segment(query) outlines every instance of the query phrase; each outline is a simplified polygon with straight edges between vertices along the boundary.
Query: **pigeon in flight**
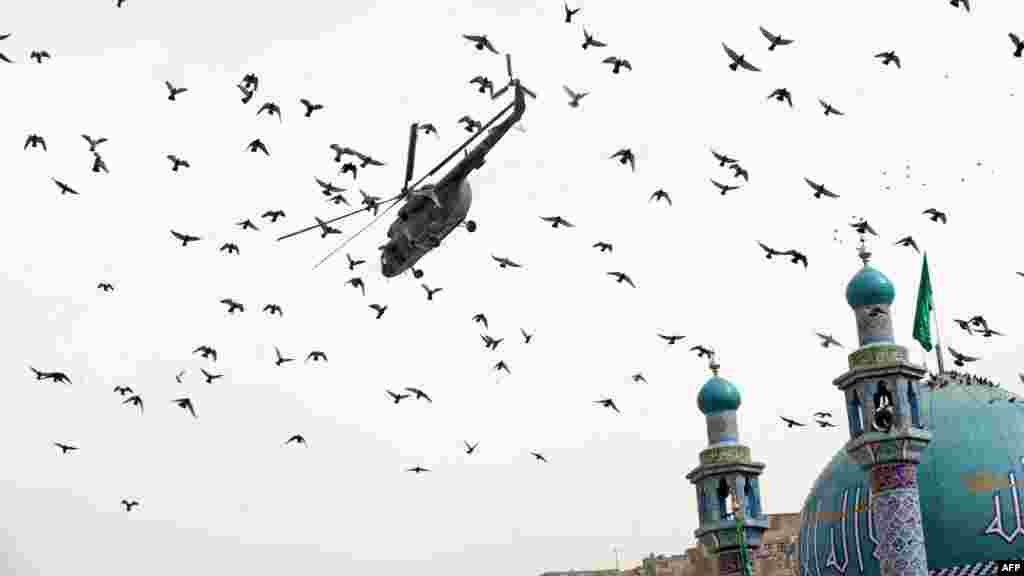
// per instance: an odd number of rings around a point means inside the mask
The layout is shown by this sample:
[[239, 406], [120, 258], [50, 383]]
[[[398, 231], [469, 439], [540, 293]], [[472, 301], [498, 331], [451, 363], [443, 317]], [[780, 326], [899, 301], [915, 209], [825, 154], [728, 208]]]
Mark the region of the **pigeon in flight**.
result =
[[376, 319], [380, 319], [384, 313], [387, 309], [387, 305], [373, 304], [369, 304], [369, 308], [373, 309], [376, 313]]
[[965, 320], [957, 319], [953, 319], [953, 322], [960, 328], [965, 331], [970, 335], [973, 335], [973, 330], [970, 322]]
[[821, 345], [823, 348], [827, 348], [830, 346], [835, 346], [841, 348], [843, 348], [842, 344], [829, 334], [825, 334], [820, 332], [816, 332], [816, 334], [821, 340]]
[[873, 235], [877, 237], [878, 233], [873, 229], [867, 221], [863, 219], [857, 222], [849, 224], [858, 234], [869, 234]]
[[701, 345], [697, 345], [690, 348], [690, 351], [696, 351], [699, 358], [703, 357], [712, 358], [714, 354], [714, 352], [711, 348]]
[[182, 233], [177, 232], [172, 229], [170, 232], [174, 238], [181, 241], [183, 247], [187, 247], [189, 242], [193, 242], [201, 240], [200, 237]]
[[564, 19], [564, 23], [571, 23], [573, 17], [581, 11], [581, 8], [570, 9], [566, 3], [564, 3], [564, 13], [565, 17]]
[[795, 426], [802, 427], [806, 425], [791, 419], [784, 417], [780, 417], [783, 422], [787, 424], [787, 428], [791, 428]]
[[813, 416], [823, 418], [831, 418], [832, 414], [829, 412], [824, 411], [821, 411], [813, 413]]
[[186, 397], [182, 397], [184, 398], [179, 398], [172, 401], [176, 405], [184, 410], [188, 411], [194, 418], [198, 418], [197, 417], [192, 401]]
[[464, 440], [465, 452], [468, 455], [472, 454], [476, 451], [479, 441], [475, 443], [471, 444]]
[[489, 93], [493, 98], [494, 90], [493, 82], [488, 77], [477, 75], [469, 81], [469, 84], [478, 86], [478, 93]]
[[765, 251], [766, 255], [766, 259], [770, 260], [773, 256], [778, 255], [784, 254], [780, 251], [772, 248], [758, 241], [758, 245]]
[[29, 366], [30, 370], [35, 374], [37, 380], [50, 380], [56, 383], [64, 383], [70, 385], [71, 383], [70, 379], [65, 373], [57, 371], [51, 372], [47, 372], [38, 370], [33, 367]]
[[283, 444], [286, 445], [293, 443], [302, 445], [308, 447], [306, 440], [303, 435], [299, 434], [294, 434], [287, 439]]
[[544, 455], [538, 452], [534, 452], [533, 451], [529, 452], [536, 460], [541, 462], [548, 463], [548, 461], [544, 456]]
[[[133, 508], [139, 506], [139, 502], [135, 500], [130, 501], [126, 499], [122, 499], [120, 503], [124, 507], [126, 512], [130, 512]], [[118, 0], [117, 8], [119, 7], [124, 0]]]
[[282, 210], [268, 210], [261, 215], [262, 218], [269, 219], [272, 223], [276, 223], [280, 218], [286, 217], [286, 213]]
[[593, 248], [597, 248], [601, 253], [608, 252], [613, 252], [613, 245], [609, 243], [600, 241], [592, 245]]
[[23, 148], [24, 149], [40, 147], [45, 151], [47, 151], [47, 146], [46, 142], [44, 138], [36, 134], [29, 134], [26, 138]]
[[113, 291], [114, 287], [111, 283], [107, 282], [101, 282], [97, 284], [97, 289], [101, 290], [108, 293]]
[[399, 404], [401, 400], [411, 397], [409, 394], [400, 394], [393, 392], [389, 390], [386, 390], [387, 393], [392, 399], [395, 405]]
[[783, 46], [793, 43], [793, 39], [786, 39], [779, 35], [774, 34], [770, 32], [763, 27], [758, 27], [763, 36], [770, 41], [769, 51], [774, 51], [777, 46]]
[[189, 89], [185, 88], [176, 87], [169, 82], [170, 81], [165, 81], [165, 85], [169, 93], [168, 98], [169, 101], [176, 101], [177, 96], [187, 91]]
[[736, 190], [742, 186], [736, 185], [729, 185], [721, 183], [713, 179], [709, 179], [712, 184], [720, 191], [722, 196], [725, 196], [728, 192]]
[[746, 61], [745, 56], [737, 53], [724, 43], [722, 43], [722, 47], [732, 62], [729, 65], [729, 70], [736, 71], [741, 67], [746, 70], [751, 71], [758, 72], [762, 70]]
[[652, 194], [649, 201], [653, 201], [664, 200], [670, 206], [672, 205], [672, 201], [668, 193], [663, 190], [664, 189], [659, 189]]
[[101, 144], [107, 141], [108, 139], [104, 137], [97, 138], [95, 139], [85, 134], [81, 134], [82, 138], [86, 140], [89, 145], [89, 152], [96, 152], [96, 148]]
[[248, 73], [244, 75], [240, 84], [255, 93], [258, 89], [259, 85], [259, 79], [254, 73]]
[[621, 413], [615, 403], [613, 399], [609, 398], [604, 398], [599, 400], [594, 401], [594, 403], [613, 410], [618, 413]]
[[355, 288], [359, 288], [363, 296], [366, 296], [365, 289], [366, 291], [365, 285], [361, 277], [356, 276], [346, 281], [346, 284], [351, 286]]
[[244, 105], [251, 101], [255, 94], [255, 90], [254, 90], [243, 84], [239, 84], [235, 86], [237, 86], [242, 93], [241, 101]]
[[922, 212], [923, 215], [928, 215], [932, 222], [940, 222], [946, 225], [947, 221], [947, 214], [938, 210], [934, 208], [930, 208]]
[[959, 352], [954, 349], [950, 346], [947, 346], [950, 353], [954, 358], [954, 364], [959, 367], [964, 367], [966, 363], [973, 362], [979, 360], [979, 358], [966, 355]]
[[465, 131], [470, 133], [478, 131], [482, 128], [482, 124], [478, 121], [467, 115], [465, 115], [458, 119], [457, 123], [465, 125], [464, 126]]
[[191, 168], [191, 167], [189, 162], [173, 154], [169, 154], [165, 157], [172, 162], [172, 168], [171, 168], [173, 172], [178, 172], [181, 167]]
[[317, 350], [313, 350], [308, 354], [306, 358], [306, 362], [313, 361], [320, 361], [327, 362], [327, 358], [326, 354], [322, 351]]
[[910, 236], [906, 236], [894, 243], [894, 246], [901, 246], [913, 248], [915, 252], [920, 253], [920, 251], [914, 239]]
[[114, 392], [122, 396], [122, 397], [128, 394], [132, 394], [134, 392], [131, 387], [125, 386], [115, 386], [113, 389]]
[[499, 360], [492, 368], [495, 372], [503, 371], [507, 374], [511, 373], [509, 368], [507, 364], [504, 360]]
[[774, 99], [779, 102], [784, 102], [788, 104], [791, 109], [793, 106], [790, 90], [783, 88], [776, 89], [768, 95], [767, 99]]
[[356, 266], [363, 264], [367, 261], [363, 260], [356, 260], [351, 257], [347, 252], [346, 257], [348, 262], [348, 266], [350, 271], [354, 270]]
[[122, 402], [122, 404], [130, 404], [139, 408], [141, 415], [143, 412], [143, 401], [139, 395], [136, 394], [129, 397]]
[[806, 256], [802, 253], [796, 250], [788, 250], [781, 253], [781, 255], [790, 256], [791, 263], [798, 264], [802, 263], [806, 269], [808, 266], [808, 261]]
[[193, 350], [193, 354], [199, 353], [203, 358], [210, 359], [216, 363], [218, 356], [217, 351], [213, 348], [206, 345], [202, 345]]
[[34, 51], [30, 52], [29, 58], [36, 61], [37, 64], [41, 64], [43, 59], [50, 59], [51, 55], [48, 51], [44, 50]]
[[202, 368], [200, 370], [203, 375], [205, 379], [206, 384], [211, 384], [217, 379], [222, 378], [225, 374], [214, 374]]
[[341, 230], [335, 227], [328, 225], [327, 222], [318, 217], [314, 216], [315, 219], [321, 231], [321, 238], [325, 238], [329, 235], [334, 234], [340, 234], [343, 232]]
[[596, 40], [594, 36], [590, 34], [584, 26], [583, 30], [584, 38], [584, 42], [582, 43], [582, 47], [585, 51], [589, 46], [598, 47], [605, 47], [608, 45], [606, 43]]
[[729, 168], [733, 171], [733, 176], [738, 179], [741, 178], [746, 182], [749, 182], [749, 172], [738, 163], [729, 164]]
[[486, 49], [495, 54], [500, 54], [495, 48], [486, 35], [469, 35], [463, 34], [462, 37], [468, 41], [474, 43], [474, 47], [479, 51]]
[[418, 388], [412, 387], [405, 387], [404, 389], [414, 395], [415, 399], [425, 399], [428, 403], [432, 403], [432, 399], [425, 392]]
[[607, 275], [611, 276], [615, 278], [617, 283], [626, 283], [632, 287], [637, 288], [632, 280], [626, 273], [620, 272], [607, 272]]
[[475, 323], [479, 323], [483, 325], [486, 330], [488, 327], [488, 321], [484, 313], [478, 313], [473, 316], [472, 319]]
[[246, 147], [248, 151], [253, 153], [258, 152], [262, 152], [269, 157], [269, 151], [265, 144], [258, 138], [251, 141]]
[[90, 170], [94, 173], [98, 173], [102, 171], [103, 173], [108, 174], [109, 170], [104, 160], [98, 153], [94, 152], [94, 158], [93, 163]]
[[571, 89], [567, 86], [563, 85], [563, 89], [570, 99], [568, 105], [572, 108], [577, 108], [580, 104], [580, 100], [589, 94], [589, 92], [576, 92]]
[[420, 130], [425, 134], [432, 134], [436, 137], [439, 137], [438, 131], [435, 125], [431, 123], [424, 123], [418, 125], [418, 129]]
[[520, 328], [521, 335], [523, 336], [524, 340], [524, 344], [529, 344], [533, 338], [533, 334], [527, 333], [524, 329]]
[[265, 111], [271, 116], [273, 115], [277, 115], [280, 123], [282, 120], [281, 110], [279, 105], [273, 102], [266, 102], [258, 109], [256, 115], [258, 115]]
[[646, 385], [648, 383], [646, 379], [643, 374], [638, 372], [632, 375], [631, 378], [634, 383], [638, 383], [642, 382]]
[[815, 420], [815, 421], [819, 426], [823, 428], [832, 427], [836, 427], [836, 425], [828, 421], [822, 420]]
[[824, 116], [835, 115], [841, 116], [846, 115], [831, 104], [822, 99], [818, 99], [820, 105], [823, 107], [824, 112]]
[[610, 156], [609, 159], [618, 159], [619, 163], [623, 165], [629, 164], [631, 170], [635, 172], [635, 157], [633, 151], [629, 148], [622, 148]]
[[436, 288], [432, 289], [424, 283], [420, 286], [425, 290], [427, 297], [427, 301], [432, 301], [435, 294], [444, 288]]
[[729, 164], [735, 163], [738, 161], [736, 159], [732, 158], [725, 154], [722, 154], [712, 149], [711, 152], [715, 158], [715, 159], [719, 161], [719, 167], [723, 167]]
[[407, 470], [408, 472], [412, 472], [418, 474], [431, 471], [427, 468], [425, 468], [421, 466], [414, 466], [416, 467], [408, 468]]
[[1024, 43], [1017, 34], [1010, 32], [1009, 36], [1014, 46], [1013, 57], [1017, 58], [1021, 58], [1024, 54]]
[[498, 338], [496, 339], [486, 334], [482, 334], [481, 338], [485, 345], [485, 348], [491, 350], [496, 351], [497, 347], [503, 340], [503, 338]]
[[51, 178], [58, 187], [61, 195], [69, 194], [78, 195], [80, 194], [67, 184], [61, 181], [54, 178]]
[[886, 51], [877, 54], [873, 57], [880, 59], [883, 65], [895, 64], [897, 68], [901, 68], [901, 62], [900, 58], [896, 55], [894, 51]]
[[301, 98], [300, 102], [305, 108], [304, 118], [308, 118], [311, 117], [312, 113], [319, 110], [323, 109], [325, 105], [319, 104], [315, 104], [305, 98]]
[[219, 251], [228, 253], [229, 254], [237, 255], [241, 253], [237, 244], [231, 243], [225, 243], [220, 246]]
[[288, 362], [294, 361], [294, 358], [284, 357], [278, 347], [275, 346], [275, 352], [276, 356], [275, 365], [279, 367]]
[[631, 63], [627, 60], [619, 57], [610, 56], [601, 61], [604, 63], [613, 65], [612, 72], [614, 74], [619, 74], [622, 68], [632, 71]]
[[66, 454], [70, 451], [78, 450], [79, 448], [75, 446], [63, 443], [57, 442], [52, 443], [60, 449], [62, 454]]
[[240, 227], [244, 230], [249, 229], [254, 231], [258, 231], [259, 229], [249, 218], [244, 220], [236, 223], [236, 225]]
[[827, 189], [825, 185], [814, 182], [808, 178], [804, 177], [805, 182], [814, 190], [813, 198], [818, 199], [822, 198], [824, 196], [831, 198], [839, 198], [839, 195]]
[[668, 345], [673, 345], [679, 341], [685, 338], [685, 336], [679, 335], [665, 335], [659, 333], [658, 336], [662, 339], [668, 342]]
[[550, 223], [552, 228], [557, 228], [560, 226], [568, 227], [570, 228], [575, 226], [560, 216], [552, 216], [550, 217], [541, 217], [541, 220]]

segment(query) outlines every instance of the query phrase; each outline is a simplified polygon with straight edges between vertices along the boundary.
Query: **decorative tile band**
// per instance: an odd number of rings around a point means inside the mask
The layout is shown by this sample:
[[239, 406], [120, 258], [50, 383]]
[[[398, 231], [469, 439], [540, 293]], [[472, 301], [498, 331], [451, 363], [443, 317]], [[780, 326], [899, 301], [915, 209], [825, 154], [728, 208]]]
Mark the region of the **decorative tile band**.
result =
[[992, 561], [985, 561], [975, 563], [939, 569], [929, 570], [929, 576], [986, 576], [993, 574], [996, 562]]
[[912, 463], [892, 463], [890, 464], [879, 464], [872, 467], [870, 472], [872, 493], [876, 494], [880, 492], [896, 489], [916, 489], [917, 485], [916, 473], [917, 465]]

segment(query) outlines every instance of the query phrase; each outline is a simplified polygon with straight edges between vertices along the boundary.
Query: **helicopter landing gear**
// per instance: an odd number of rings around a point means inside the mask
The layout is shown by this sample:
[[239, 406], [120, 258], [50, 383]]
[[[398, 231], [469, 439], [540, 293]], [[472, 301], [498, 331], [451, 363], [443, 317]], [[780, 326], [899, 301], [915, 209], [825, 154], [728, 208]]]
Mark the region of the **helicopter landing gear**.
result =
[[464, 224], [467, 231], [471, 233], [475, 232], [477, 228], [477, 224], [475, 221], [471, 220], [467, 220]]
[[423, 277], [423, 271], [419, 269], [413, 269], [413, 274], [414, 278], [419, 279]]

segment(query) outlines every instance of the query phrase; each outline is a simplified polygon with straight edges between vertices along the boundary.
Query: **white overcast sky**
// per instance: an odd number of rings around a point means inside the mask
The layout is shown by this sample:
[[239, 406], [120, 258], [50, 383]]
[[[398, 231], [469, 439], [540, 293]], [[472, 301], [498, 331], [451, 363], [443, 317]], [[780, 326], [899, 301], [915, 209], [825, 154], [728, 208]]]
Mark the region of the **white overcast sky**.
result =
[[[849, 346], [857, 336], [843, 288], [859, 266], [848, 222], [862, 215], [879, 231], [873, 262], [894, 281], [896, 338], [922, 357], [910, 336], [921, 257], [891, 243], [909, 233], [929, 252], [944, 342], [982, 358], [973, 369], [1016, 390], [1022, 355], [1020, 192], [1024, 173], [1019, 157], [1024, 61], [1011, 58], [1010, 27], [1024, 34], [1024, 3], [978, 0], [968, 16], [944, 2], [831, 1], [587, 2], [572, 25], [562, 23], [562, 1], [218, 2], [133, 0], [8, 0], [0, 13], [0, 50], [18, 63], [0, 66], [0, 188], [4, 195], [0, 413], [0, 495], [6, 568], [11, 574], [394, 574], [414, 570], [432, 573], [513, 575], [614, 566], [613, 544], [631, 563], [649, 552], [677, 553], [693, 543], [695, 491], [683, 477], [708, 441], [695, 397], [709, 370], [687, 347], [702, 343], [719, 349], [723, 373], [744, 392], [739, 434], [767, 466], [761, 486], [768, 513], [797, 512], [819, 469], [847, 438], [839, 393], [830, 384], [847, 366], [844, 351], [821, 349], [813, 332], [828, 331]], [[462, 141], [459, 115], [486, 120], [508, 101], [491, 102], [466, 83], [478, 73], [505, 82], [503, 57], [473, 50], [459, 34], [486, 32], [538, 98], [473, 178], [475, 235], [459, 229], [422, 262], [425, 283], [444, 288], [430, 304], [410, 275], [385, 282], [375, 261], [389, 222], [380, 222], [346, 250], [372, 263], [360, 269], [369, 294], [351, 288], [343, 254], [313, 272], [311, 266], [338, 242], [315, 233], [278, 243], [279, 235], [344, 210], [324, 202], [313, 178], [351, 184], [331, 160], [330, 142], [355, 147], [389, 163], [360, 173], [357, 185], [378, 196], [392, 196], [401, 184], [408, 124], [433, 121], [441, 136], [420, 139], [417, 175]], [[734, 181], [708, 153], [712, 147], [738, 157], [751, 182], [723, 199], [707, 180]], [[954, 331], [950, 318], [984, 314], [1006, 337], [985, 340]], [[821, 408], [836, 413], [840, 429], [783, 430], [779, 415], [805, 420]], [[764, 259], [757, 242], [806, 251], [810, 269]], [[193, 347], [216, 346], [224, 379], [206, 385]], [[288, 217], [257, 232], [240, 232], [233, 222], [283, 208]], [[312, 348], [326, 351], [330, 363], [273, 366], [274, 346], [301, 360]], [[111, 174], [95, 175], [82, 133], [110, 138], [100, 148]], [[419, 385], [435, 399], [392, 406], [384, 390]], [[484, 350], [472, 314], [486, 313], [493, 336], [506, 338], [496, 353]], [[759, 73], [728, 71], [723, 40], [764, 70]], [[120, 404], [112, 386], [129, 385], [145, 399], [145, 415]], [[70, 373], [72, 387], [34, 380], [27, 365]], [[234, 86], [247, 71], [260, 76], [260, 91], [247, 106]], [[840, 200], [812, 200], [804, 176], [841, 193]], [[759, 24], [797, 41], [769, 53]], [[636, 173], [606, 158], [623, 146], [637, 152]], [[601, 58], [627, 57], [635, 70], [614, 77]], [[170, 227], [205, 238], [185, 250], [170, 238]], [[792, 90], [795, 109], [764, 98], [780, 86]], [[872, 55], [895, 49], [904, 69], [884, 68]], [[265, 100], [282, 104], [283, 122], [255, 113]], [[583, 23], [609, 47], [582, 51]], [[573, 111], [561, 84], [592, 93]], [[21, 149], [29, 132], [45, 136], [50, 151]], [[271, 158], [241, 151], [256, 136], [269, 145]], [[521, 261], [524, 270], [497, 270], [491, 253]], [[553, 230], [538, 219], [558, 213], [577, 227]], [[198, 421], [170, 403], [180, 395], [194, 399]], [[949, 212], [945, 227], [919, 215], [930, 206]], [[327, 105], [310, 119], [302, 118], [301, 97]], [[831, 100], [847, 116], [824, 118], [817, 98]], [[193, 168], [172, 174], [166, 153], [187, 158]], [[248, 307], [232, 318], [218, 300], [231, 296]], [[173, 103], [166, 100], [165, 80], [190, 89]], [[635, 291], [604, 276], [619, 269], [633, 276]], [[71, 183], [82, 195], [60, 197], [51, 177]], [[671, 350], [655, 336], [660, 331], [688, 336]], [[658, 187], [670, 192], [674, 206], [647, 202]], [[258, 310], [268, 302], [282, 305], [284, 318], [269, 318]], [[592, 404], [605, 395], [617, 400], [621, 415]], [[498, 380], [489, 366], [505, 359], [513, 373]], [[307, 437], [308, 449], [281, 444], [295, 432]], [[62, 458], [54, 441], [76, 444], [82, 449]], [[380, 322], [366, 306], [374, 301], [390, 307]], [[39, 48], [54, 56], [40, 66], [27, 60]], [[476, 455], [462, 454], [462, 440], [481, 441]], [[217, 253], [230, 240], [242, 248], [238, 257]], [[590, 248], [599, 239], [615, 244], [611, 255]], [[349, 234], [367, 221], [362, 216], [340, 225]], [[142, 502], [129, 514], [118, 505], [122, 497]], [[403, 470], [417, 464], [434, 470], [418, 477]], [[520, 327], [537, 335], [523, 346]], [[641, 370], [649, 384], [628, 381]]]

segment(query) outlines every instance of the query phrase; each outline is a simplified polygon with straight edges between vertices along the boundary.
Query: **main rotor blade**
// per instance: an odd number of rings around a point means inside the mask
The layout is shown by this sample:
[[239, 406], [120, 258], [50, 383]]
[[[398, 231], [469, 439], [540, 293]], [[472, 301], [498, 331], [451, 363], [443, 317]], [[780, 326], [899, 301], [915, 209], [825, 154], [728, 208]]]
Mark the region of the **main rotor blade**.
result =
[[354, 234], [343, 242], [313, 266], [314, 270], [341, 250], [362, 233], [371, 227], [392, 209], [397, 203], [397, 197], [386, 209], [381, 212]]
[[408, 186], [413, 176], [415, 160], [415, 156], [418, 133], [418, 124], [416, 123], [411, 124], [406, 162], [406, 169], [403, 187], [403, 191], [408, 190]]

